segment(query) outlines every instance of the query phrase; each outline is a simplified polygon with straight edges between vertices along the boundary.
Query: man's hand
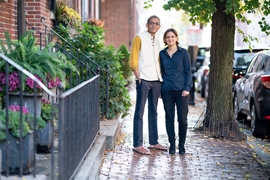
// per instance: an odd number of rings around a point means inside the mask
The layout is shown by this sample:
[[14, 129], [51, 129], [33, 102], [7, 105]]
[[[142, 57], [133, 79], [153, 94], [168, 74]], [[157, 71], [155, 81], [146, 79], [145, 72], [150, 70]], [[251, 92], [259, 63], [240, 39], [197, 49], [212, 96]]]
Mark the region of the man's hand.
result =
[[139, 70], [133, 70], [133, 72], [135, 76], [139, 83], [141, 83], [140, 74]]

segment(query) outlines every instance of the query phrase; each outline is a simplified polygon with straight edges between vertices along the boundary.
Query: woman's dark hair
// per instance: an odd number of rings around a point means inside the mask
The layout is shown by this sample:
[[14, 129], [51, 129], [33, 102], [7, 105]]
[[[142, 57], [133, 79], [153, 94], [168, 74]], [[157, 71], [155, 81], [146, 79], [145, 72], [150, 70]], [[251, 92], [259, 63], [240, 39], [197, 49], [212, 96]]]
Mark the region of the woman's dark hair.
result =
[[[178, 36], [178, 34], [176, 30], [172, 28], [168, 29], [167, 29], [164, 34], [163, 36], [163, 40], [165, 44], [166, 45], [167, 45], [166, 40], [165, 42], [167, 34], [170, 32], [174, 33], [177, 38]], [[180, 44], [178, 43], [180, 42], [176, 41], [177, 46]]]

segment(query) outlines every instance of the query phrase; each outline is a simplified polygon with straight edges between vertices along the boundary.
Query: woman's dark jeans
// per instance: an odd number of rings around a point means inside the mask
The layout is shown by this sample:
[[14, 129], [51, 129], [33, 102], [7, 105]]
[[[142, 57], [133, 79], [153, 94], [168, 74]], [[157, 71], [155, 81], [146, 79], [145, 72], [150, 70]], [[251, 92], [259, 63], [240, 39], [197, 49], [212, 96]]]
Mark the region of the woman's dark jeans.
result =
[[160, 95], [161, 86], [161, 82], [157, 81], [149, 81], [141, 80], [141, 85], [136, 79], [136, 93], [137, 91], [136, 99], [136, 103], [134, 116], [133, 133], [133, 146], [135, 147], [142, 146], [143, 144], [143, 118], [146, 101], [148, 100], [148, 123], [149, 139], [149, 143], [150, 145], [154, 145], [158, 144], [158, 138], [157, 117], [157, 111], [158, 99]]
[[179, 146], [184, 146], [186, 138], [187, 126], [188, 126], [187, 119], [188, 110], [189, 96], [183, 97], [182, 95], [182, 91], [162, 91], [161, 94], [164, 106], [166, 123], [166, 129], [168, 136], [169, 143], [175, 145], [175, 127], [174, 123], [175, 115], [175, 106], [176, 104], [177, 112], [178, 129], [179, 141]]

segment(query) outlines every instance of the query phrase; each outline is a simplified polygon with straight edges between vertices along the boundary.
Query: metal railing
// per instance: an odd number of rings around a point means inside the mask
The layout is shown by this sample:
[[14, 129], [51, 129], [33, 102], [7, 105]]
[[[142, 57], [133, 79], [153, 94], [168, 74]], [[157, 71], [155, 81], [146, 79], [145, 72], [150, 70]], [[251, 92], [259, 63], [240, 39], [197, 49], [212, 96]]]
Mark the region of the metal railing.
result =
[[[244, 121], [240, 121], [238, 122], [235, 120], [227, 121], [223, 121], [212, 117], [207, 114], [206, 113], [206, 109], [203, 110], [203, 111], [196, 122], [194, 126], [195, 129], [198, 129], [202, 131], [204, 136], [207, 135], [211, 135], [215, 137], [231, 138], [236, 139], [243, 139], [242, 127], [244, 127]], [[240, 126], [241, 122], [243, 124]]]
[[77, 170], [92, 146], [97, 135], [100, 129], [100, 112], [99, 99], [100, 77], [96, 76], [89, 80], [65, 92], [60, 91], [59, 104], [59, 108], [60, 112], [59, 117], [59, 145], [60, 149], [59, 160], [59, 164], [62, 165], [58, 167], [59, 171], [59, 179], [69, 179], [73, 178]]
[[[59, 95], [59, 145], [58, 164], [62, 164], [58, 167], [59, 179], [72, 179], [81, 163], [93, 144], [96, 137], [100, 129], [100, 118], [108, 112], [108, 87], [109, 89], [108, 80], [108, 68], [104, 69], [76, 48], [51, 28], [44, 23], [45, 18], [41, 18], [41, 22], [44, 27], [43, 33], [42, 33], [28, 23], [27, 24], [38, 33], [40, 38], [43, 37], [44, 39], [40, 41], [40, 46], [42, 50], [42, 43], [45, 45], [53, 40], [55, 44], [53, 51], [59, 51], [63, 53], [69, 61], [73, 62], [80, 74], [71, 74], [71, 72], [66, 72], [69, 86], [66, 90], [62, 89]], [[101, 86], [106, 88], [100, 88]]]
[[[60, 51], [66, 56], [68, 60], [75, 62], [77, 68], [81, 75], [72, 75], [71, 72], [66, 72], [69, 86], [68, 89], [63, 89], [61, 86], [54, 92], [50, 90], [32, 74], [22, 68], [4, 55], [0, 53], [0, 61], [4, 60], [7, 63], [5, 76], [6, 82], [5, 92], [9, 92], [8, 81], [9, 75], [8, 70], [9, 66], [13, 66], [18, 71], [20, 84], [18, 95], [20, 99], [17, 104], [20, 108], [20, 136], [17, 142], [20, 154], [16, 158], [20, 165], [10, 169], [11, 160], [13, 155], [10, 146], [11, 136], [9, 130], [9, 124], [10, 120], [7, 114], [6, 124], [7, 128], [6, 132], [7, 138], [2, 148], [2, 153], [6, 158], [3, 163], [7, 168], [3, 171], [7, 177], [13, 174], [19, 174], [20, 176], [31, 173], [34, 177], [42, 175], [48, 179], [72, 179], [86, 155], [92, 146], [97, 135], [100, 129], [100, 117], [105, 114], [108, 108], [108, 69], [103, 69], [88, 57], [74, 47], [44, 23], [42, 17], [41, 22], [45, 27], [44, 31], [37, 29], [27, 22], [26, 23], [36, 34], [39, 39], [40, 49], [41, 51], [45, 45], [51, 41], [55, 41], [55, 45], [51, 52]], [[38, 100], [37, 86], [42, 88], [44, 92], [43, 96], [48, 102], [57, 107], [57, 114], [52, 111], [54, 121], [51, 126], [53, 133], [49, 136], [52, 140], [51, 148], [48, 153], [40, 155], [36, 149], [38, 137], [38, 132], [36, 129], [37, 123], [37, 119], [40, 118], [35, 108], [33, 112], [31, 112], [34, 116], [34, 135], [27, 139], [33, 142], [31, 149], [21, 150], [24, 146], [24, 138], [22, 134], [23, 113], [22, 112], [26, 97], [22, 89], [22, 81], [25, 80], [24, 75], [34, 80], [34, 107], [37, 106]], [[11, 101], [8, 93], [6, 93], [2, 108], [9, 107]], [[30, 162], [26, 164], [30, 169], [26, 170], [24, 166], [26, 154], [31, 155]], [[105, 87], [103, 91], [99, 90], [101, 86]], [[20, 170], [18, 172], [12, 171], [14, 169]]]
[[[23, 126], [22, 127], [23, 119], [20, 120], [20, 136], [18, 140], [11, 137], [9, 125], [10, 120], [8, 114], [6, 121], [6, 139], [1, 147], [3, 157], [8, 157], [3, 159], [3, 172], [7, 176], [13, 174], [17, 174], [21, 175], [31, 173], [35, 177], [42, 174], [51, 174], [47, 179], [71, 179], [75, 174], [86, 155], [92, 146], [97, 135], [100, 129], [100, 108], [99, 104], [100, 86], [100, 76], [98, 75], [66, 91], [61, 88], [59, 95], [57, 95], [51, 91], [33, 75], [19, 66], [6, 56], [0, 54], [0, 58], [6, 61], [6, 92], [8, 93], [9, 85], [8, 81], [9, 77], [8, 69], [10, 64], [18, 70], [20, 84], [19, 101], [15, 104], [21, 107], [20, 114], [21, 118], [24, 115], [22, 110], [26, 99], [22, 90], [22, 83], [23, 79], [21, 74], [23, 73], [35, 81], [33, 108], [37, 107], [37, 97], [38, 95], [36, 87], [40, 86], [44, 91], [43, 97], [47, 97], [50, 101], [51, 105], [58, 101], [58, 113], [57, 117], [59, 122], [57, 135], [50, 134], [53, 143], [50, 149], [51, 153], [46, 155], [47, 163], [40, 163], [36, 150], [37, 144], [37, 133], [36, 129], [38, 116], [35, 108], [33, 112], [34, 116], [34, 132], [28, 139], [28, 141], [33, 141], [28, 149], [23, 149], [26, 145], [26, 138], [22, 136]], [[6, 93], [4, 103], [4, 107], [7, 111], [10, 104], [10, 95]], [[49, 167], [49, 172], [45, 173], [40, 169], [45, 169]], [[19, 165], [14, 165], [15, 161], [19, 162]], [[14, 155], [14, 154], [17, 150], [20, 154]], [[19, 143], [18, 147], [9, 147], [11, 146], [15, 146]], [[52, 132], [55, 132], [52, 124]], [[51, 117], [55, 120], [55, 116]], [[25, 157], [28, 153], [29, 157]], [[13, 143], [10, 141], [16, 141]]]
[[66, 72], [71, 76], [68, 76], [68, 80], [69, 88], [71, 88], [97, 75], [100, 75], [100, 83], [103, 88], [101, 88], [100, 95], [101, 116], [106, 116], [107, 112], [108, 112], [109, 86], [108, 80], [109, 76], [108, 71], [108, 65], [105, 69], [99, 65], [88, 56], [83, 53], [62, 37], [55, 31], [49, 26], [44, 23], [45, 18], [43, 16], [40, 20], [45, 29], [42, 32], [27, 22], [26, 23], [31, 29], [36, 31], [38, 34], [40, 46], [40, 49], [48, 43], [53, 41], [55, 44], [53, 51], [58, 51], [62, 52], [66, 56], [69, 61], [75, 62], [76, 67], [80, 74], [75, 74], [71, 75], [71, 72]]
[[[5, 129], [6, 139], [0, 142], [1, 146], [1, 150], [3, 155], [2, 164], [2, 171], [7, 177], [11, 174], [18, 174], [21, 176], [24, 174], [33, 173], [33, 176], [36, 177], [37, 171], [36, 151], [37, 139], [37, 118], [41, 115], [38, 115], [38, 110], [34, 107], [38, 107], [38, 100], [37, 85], [51, 98], [50, 104], [54, 104], [55, 100], [58, 96], [50, 90], [38, 79], [32, 74], [20, 66], [4, 55], [0, 53], [0, 60], [5, 61], [5, 88], [0, 90], [6, 92], [2, 100], [1, 116], [5, 111], [6, 115], [4, 122], [1, 118], [2, 124], [2, 128], [7, 127]], [[19, 75], [19, 92], [17, 93], [18, 97], [18, 101], [12, 101], [9, 93], [9, 66], [15, 67], [17, 72]], [[23, 78], [23, 74], [30, 78], [34, 81], [33, 98], [33, 102], [26, 102], [26, 95], [24, 95], [22, 86]], [[28, 133], [26, 137], [23, 137], [23, 124], [26, 120], [24, 116], [23, 108], [29, 108], [29, 114], [31, 113], [33, 116], [33, 123], [31, 120], [33, 132], [32, 133]], [[10, 116], [9, 109], [10, 105], [16, 105], [21, 108], [17, 110], [19, 114], [19, 119], [14, 116]], [[10, 130], [15, 127], [11, 127], [10, 124], [15, 121], [18, 125], [19, 137], [14, 137]], [[53, 172], [56, 168], [56, 164], [51, 160], [50, 169]], [[54, 159], [54, 153], [51, 153], [51, 158]], [[55, 119], [54, 113], [52, 113], [52, 119]], [[52, 141], [54, 141], [54, 137], [52, 133]], [[52, 152], [54, 152], [54, 147], [52, 147]], [[53, 131], [55, 126], [52, 126]], [[6, 123], [4, 127], [3, 124]]]

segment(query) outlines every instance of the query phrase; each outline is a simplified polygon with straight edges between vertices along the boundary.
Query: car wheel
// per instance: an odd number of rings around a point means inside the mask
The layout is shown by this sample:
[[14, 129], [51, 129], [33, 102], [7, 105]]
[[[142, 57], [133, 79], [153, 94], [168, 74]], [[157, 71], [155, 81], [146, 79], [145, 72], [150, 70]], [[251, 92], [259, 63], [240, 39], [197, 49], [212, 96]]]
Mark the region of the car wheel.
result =
[[253, 135], [253, 136], [258, 137], [265, 137], [267, 135], [268, 129], [268, 122], [264, 122], [262, 121], [258, 118], [255, 106], [254, 102], [253, 104], [252, 102], [250, 114], [251, 122], [251, 128]]
[[242, 120], [246, 121], [247, 119], [247, 115], [240, 112], [239, 113], [238, 99], [236, 94], [235, 92], [233, 103], [234, 117], [235, 120]]
[[204, 79], [202, 76], [201, 81], [201, 86], [200, 93], [202, 98], [205, 98], [205, 86]]

